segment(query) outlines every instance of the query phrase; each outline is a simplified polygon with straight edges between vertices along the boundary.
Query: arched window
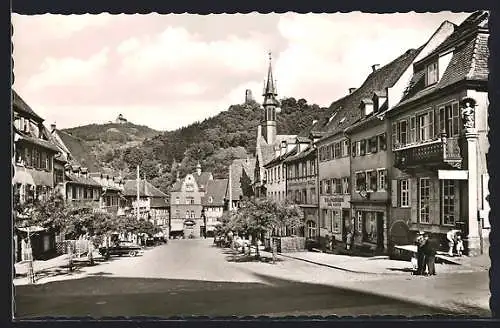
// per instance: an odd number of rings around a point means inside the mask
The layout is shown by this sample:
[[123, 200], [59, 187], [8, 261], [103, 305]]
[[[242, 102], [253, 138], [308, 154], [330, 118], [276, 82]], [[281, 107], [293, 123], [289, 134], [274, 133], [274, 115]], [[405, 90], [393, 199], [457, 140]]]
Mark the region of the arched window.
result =
[[190, 212], [188, 211], [186, 211], [186, 218], [187, 220], [190, 216]]
[[307, 221], [307, 225], [306, 223], [307, 229], [307, 237], [310, 238], [314, 238], [316, 235], [316, 223], [313, 221]]
[[193, 211], [191, 211], [191, 218], [195, 218], [195, 212]]

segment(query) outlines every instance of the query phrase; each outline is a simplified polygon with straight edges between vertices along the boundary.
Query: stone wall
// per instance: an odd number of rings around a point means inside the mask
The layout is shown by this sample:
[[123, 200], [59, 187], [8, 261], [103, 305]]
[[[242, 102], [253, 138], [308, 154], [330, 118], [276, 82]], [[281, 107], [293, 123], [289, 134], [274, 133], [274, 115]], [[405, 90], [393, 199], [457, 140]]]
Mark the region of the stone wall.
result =
[[276, 246], [279, 253], [288, 253], [292, 252], [305, 251], [305, 237], [273, 237]]

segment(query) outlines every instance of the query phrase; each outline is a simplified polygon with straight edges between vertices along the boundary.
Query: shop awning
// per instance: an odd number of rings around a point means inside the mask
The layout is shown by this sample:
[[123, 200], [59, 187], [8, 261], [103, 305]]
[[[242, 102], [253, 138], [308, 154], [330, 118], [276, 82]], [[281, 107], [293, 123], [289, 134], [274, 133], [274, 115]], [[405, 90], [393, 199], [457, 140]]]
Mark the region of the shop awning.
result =
[[35, 185], [34, 179], [33, 178], [31, 174], [23, 168], [16, 168], [15, 173], [12, 179], [12, 184]]

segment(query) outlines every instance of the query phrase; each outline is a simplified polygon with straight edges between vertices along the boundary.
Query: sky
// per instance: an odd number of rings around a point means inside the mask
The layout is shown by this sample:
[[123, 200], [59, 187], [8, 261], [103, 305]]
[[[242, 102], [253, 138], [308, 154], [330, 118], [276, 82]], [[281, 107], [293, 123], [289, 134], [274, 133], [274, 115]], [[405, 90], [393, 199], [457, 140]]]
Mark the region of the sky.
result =
[[15, 82], [13, 88], [45, 120], [46, 126], [56, 122], [58, 129], [113, 121], [120, 113], [131, 122], [160, 130], [173, 130], [215, 115], [233, 104], [244, 103], [245, 89], [250, 89], [258, 102], [262, 101], [262, 91], [271, 52], [274, 73], [280, 98], [287, 97], [304, 98], [310, 103], [327, 106], [337, 99], [346, 95], [350, 87], [359, 87], [370, 72], [373, 64], [385, 65], [411, 48], [417, 48], [426, 42], [444, 20], [459, 24], [470, 14], [449, 12], [424, 13], [373, 14], [355, 12], [331, 14], [251, 14], [191, 15], [187, 14], [109, 15], [44, 15], [26, 16], [13, 14], [13, 53]]

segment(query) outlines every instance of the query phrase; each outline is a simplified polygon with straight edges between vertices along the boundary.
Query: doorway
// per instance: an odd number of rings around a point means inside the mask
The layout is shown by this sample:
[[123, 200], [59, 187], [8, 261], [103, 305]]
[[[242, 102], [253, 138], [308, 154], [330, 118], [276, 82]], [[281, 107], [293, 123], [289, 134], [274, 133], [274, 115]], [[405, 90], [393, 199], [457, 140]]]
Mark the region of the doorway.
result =
[[384, 249], [384, 212], [376, 212], [377, 220], [377, 249], [382, 250]]

